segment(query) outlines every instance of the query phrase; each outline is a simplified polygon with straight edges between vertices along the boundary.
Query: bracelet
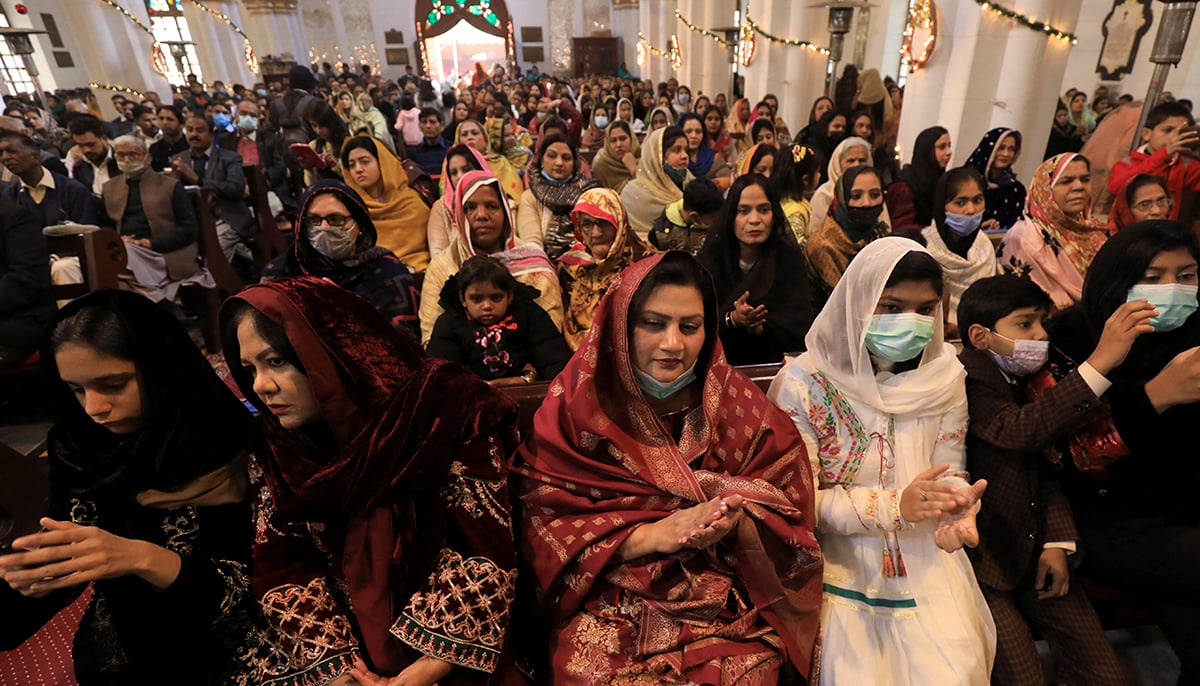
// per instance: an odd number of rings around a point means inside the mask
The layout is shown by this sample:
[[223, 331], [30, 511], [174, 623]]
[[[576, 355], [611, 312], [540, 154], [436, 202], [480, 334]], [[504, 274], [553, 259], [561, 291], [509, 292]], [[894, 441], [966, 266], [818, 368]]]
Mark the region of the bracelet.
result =
[[728, 328], [739, 328], [733, 320], [732, 314], [732, 310], [726, 314], [724, 319], [725, 323]]
[[532, 384], [536, 379], [536, 372], [533, 370], [529, 370], [522, 374], [521, 376], [525, 381], [526, 384]]

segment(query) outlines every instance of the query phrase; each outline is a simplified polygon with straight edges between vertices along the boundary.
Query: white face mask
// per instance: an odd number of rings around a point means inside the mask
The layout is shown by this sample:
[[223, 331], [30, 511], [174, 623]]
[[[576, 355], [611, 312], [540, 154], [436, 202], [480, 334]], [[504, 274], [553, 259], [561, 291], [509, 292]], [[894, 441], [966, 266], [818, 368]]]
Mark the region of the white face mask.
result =
[[339, 228], [327, 227], [310, 228], [308, 240], [311, 246], [324, 256], [337, 261], [348, 259], [356, 253], [356, 237], [352, 237], [350, 233], [351, 225]]
[[120, 171], [127, 176], [135, 176], [141, 173], [146, 167], [145, 160], [141, 161], [118, 161], [117, 165]]
[[1005, 372], [1011, 375], [1021, 377], [1027, 376], [1036, 372], [1044, 366], [1048, 360], [1049, 341], [1025, 340], [1027, 339], [1012, 340], [993, 331], [993, 335], [1013, 343], [1013, 353], [1009, 356], [1001, 356], [993, 350], [989, 351], [1000, 368]]

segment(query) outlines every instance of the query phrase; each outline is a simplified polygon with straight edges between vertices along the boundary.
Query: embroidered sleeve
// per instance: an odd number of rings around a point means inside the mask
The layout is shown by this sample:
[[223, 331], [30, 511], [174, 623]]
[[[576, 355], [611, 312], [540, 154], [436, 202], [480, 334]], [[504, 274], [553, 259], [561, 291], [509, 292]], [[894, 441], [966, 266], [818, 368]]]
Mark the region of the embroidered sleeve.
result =
[[254, 547], [254, 585], [259, 594], [258, 603], [264, 622], [263, 635], [256, 658], [259, 682], [265, 686], [322, 686], [330, 680], [349, 672], [358, 653], [358, 645], [342, 594], [326, 578], [327, 563], [308, 531], [298, 525], [277, 521], [273, 497], [263, 481], [261, 467], [250, 461], [251, 489], [254, 499], [255, 542]]
[[968, 427], [968, 412], [965, 389], [961, 401], [942, 416], [937, 439], [929, 466], [933, 466], [950, 463], [950, 472], [965, 470], [965, 438]]
[[790, 416], [805, 441], [818, 487], [815, 491], [818, 531], [848, 535], [897, 530], [905, 527], [898, 515], [898, 504], [893, 511], [892, 502], [899, 499], [893, 489], [874, 488], [857, 485], [857, 476], [867, 454], [871, 440], [849, 403], [823, 375], [797, 369], [791, 372], [781, 372], [773, 383], [768, 396]]
[[442, 488], [450, 529], [434, 570], [408, 602], [391, 629], [392, 634], [421, 653], [464, 667], [489, 673], [495, 669], [506, 638], [515, 591], [516, 561], [507, 478], [508, 472], [508, 446], [515, 445], [515, 427], [510, 427], [468, 440], [451, 465], [447, 484]]

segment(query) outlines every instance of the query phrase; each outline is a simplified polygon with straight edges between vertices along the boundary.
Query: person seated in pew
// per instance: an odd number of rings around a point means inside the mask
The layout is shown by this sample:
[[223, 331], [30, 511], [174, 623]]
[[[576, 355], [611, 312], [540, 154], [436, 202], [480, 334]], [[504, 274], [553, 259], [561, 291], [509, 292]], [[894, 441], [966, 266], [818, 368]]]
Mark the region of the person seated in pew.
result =
[[182, 183], [173, 177], [148, 169], [150, 158], [144, 142], [131, 134], [118, 139], [114, 146], [121, 173], [104, 184], [102, 191], [103, 214], [100, 218], [101, 224], [115, 228], [122, 237], [128, 258], [127, 272], [121, 276], [125, 285], [155, 301], [173, 302], [180, 285], [193, 282], [207, 288], [215, 286], [212, 276], [199, 262], [197, 241], [199, 226], [193, 203]]
[[572, 352], [580, 348], [591, 327], [600, 301], [623, 271], [635, 262], [657, 252], [638, 237], [629, 224], [627, 213], [616, 191], [606, 188], [591, 188], [582, 193], [571, 214], [576, 240], [575, 244], [556, 261], [566, 309], [563, 335]]
[[222, 252], [231, 263], [243, 237], [253, 235], [259, 228], [251, 214], [245, 199], [245, 179], [242, 167], [243, 161], [240, 155], [215, 144], [213, 124], [201, 117], [190, 117], [184, 126], [189, 150], [169, 158], [174, 175], [187, 185], [211, 188], [217, 195], [216, 214], [217, 236]]
[[295, 223], [295, 236], [290, 249], [275, 259], [263, 272], [263, 282], [298, 276], [312, 276], [328, 279], [366, 299], [390, 320], [393, 325], [419, 339], [420, 332], [417, 311], [418, 295], [411, 270], [389, 250], [377, 244], [377, 232], [367, 207], [357, 192], [340, 181], [324, 178], [308, 189], [303, 198], [300, 213]]
[[711, 227], [715, 224], [724, 201], [724, 194], [718, 185], [710, 179], [700, 177], [688, 182], [684, 188], [682, 198], [667, 205], [648, 233], [648, 243], [660, 250], [681, 250], [695, 254], [700, 250]]
[[157, 141], [149, 145], [149, 150], [152, 157], [152, 166], [155, 171], [166, 172], [171, 171], [170, 158], [187, 150], [188, 145], [184, 130], [185, 117], [180, 108], [174, 104], [167, 104], [157, 107], [158, 124], [163, 136]]
[[717, 333], [717, 297], [708, 274], [690, 254], [674, 251], [635, 262], [601, 302], [590, 336], [554, 382], [534, 419], [533, 432], [518, 453], [515, 488], [524, 503], [520, 553], [535, 574], [538, 630], [529, 632], [535, 650], [550, 650], [547, 681], [594, 684], [755, 684], [804, 683], [815, 668], [823, 558], [814, 534], [812, 477], [803, 441], [787, 418], [748, 377], [727, 364]]
[[41, 235], [42, 223], [31, 211], [13, 202], [0, 199], [0, 369], [11, 367], [27, 359], [37, 349], [47, 325], [55, 315], [55, 304], [50, 291], [51, 283], [49, 257], [45, 238]]
[[31, 137], [0, 130], [0, 158], [5, 168], [15, 176], [19, 182], [0, 188], [0, 199], [18, 204], [34, 214], [43, 227], [68, 221], [80, 224], [97, 224], [97, 214], [94, 200], [88, 189], [75, 180], [49, 170], [42, 164], [40, 147]]
[[560, 372], [572, 354], [550, 317], [535, 301], [537, 290], [518, 282], [501, 263], [487, 256], [479, 255], [466, 260], [456, 275], [447, 281], [442, 291], [441, 304], [444, 310], [435, 324], [426, 352], [428, 357], [458, 361], [493, 386], [506, 386], [532, 383], [537, 380], [551, 380]]
[[167, 682], [210, 686], [250, 683], [259, 636], [250, 579], [253, 528], [246, 470], [252, 416], [217, 376], [184, 329], [169, 314], [137, 294], [105, 289], [71, 302], [53, 320], [41, 361], [48, 370], [55, 401], [54, 422], [48, 433], [50, 504], [40, 532], [24, 532], [0, 558], [0, 650], [14, 650], [90, 587], [91, 597], [73, 641], [73, 671], [80, 684], [149, 684]]
[[80, 115], [71, 120], [68, 127], [72, 135], [74, 146], [67, 153], [65, 162], [73, 178], [85, 186], [94, 196], [101, 196], [104, 183], [120, 174], [104, 122], [92, 115]]
[[[1028, 278], [1006, 275], [978, 279], [960, 296], [957, 318], [964, 349], [958, 357], [965, 368], [968, 403], [967, 468], [974, 477], [988, 480], [987, 496], [976, 519], [981, 544], [967, 553], [997, 626], [997, 650], [992, 676], [994, 684], [1042, 685], [1042, 669], [1031, 631], [1035, 628], [1047, 641], [1059, 683], [1117, 686], [1128, 682], [1081, 584], [1071, 578], [1068, 557], [1077, 554], [1079, 535], [1057, 473], [1045, 454], [1107, 410], [1101, 397], [1112, 384], [1107, 377], [1127, 356], [1138, 335], [1154, 330], [1148, 323], [1154, 308], [1143, 300], [1126, 303], [1105, 322], [1099, 343], [1086, 361], [1055, 386], [1029, 399], [1029, 385], [1048, 363], [1049, 337], [1042, 325], [1054, 306], [1049, 296]], [[941, 186], [959, 170], [952, 170], [938, 182]]]
[[730, 187], [724, 207], [696, 257], [712, 275], [718, 296], [720, 317], [719, 334], [730, 363], [737, 365], [782, 363], [786, 354], [804, 351], [806, 335], [813, 320], [812, 301], [806, 260], [780, 204], [778, 196], [766, 177], [759, 174], [748, 174], [737, 178]]
[[826, 558], [820, 668], [823, 683], [856, 684], [987, 686], [995, 652], [995, 625], [963, 547], [978, 544], [975, 515], [986, 481], [968, 487], [964, 466], [968, 412], [963, 367], [943, 337], [943, 278], [937, 262], [923, 247], [908, 238], [884, 237], [867, 245], [852, 261], [806, 336], [806, 353], [789, 361], [774, 379], [768, 395], [790, 417], [804, 438], [816, 482], [817, 535]]
[[265, 626], [257, 683], [334, 684], [468, 684], [509, 683], [509, 624], [516, 592], [517, 564], [508, 491], [508, 457], [516, 447], [517, 404], [457, 364], [424, 358], [417, 342], [399, 332], [367, 301], [325, 280], [303, 277], [251, 286], [225, 302], [221, 315], [225, 357], [239, 387], [252, 405], [266, 410], [259, 416], [260, 446], [249, 465], [258, 534], [254, 547], [253, 584]]
[[1104, 394], [1113, 418], [1106, 431], [1078, 432], [1060, 462], [1064, 484], [1086, 552], [1080, 573], [1128, 592], [1153, 615], [1182, 664], [1178, 684], [1200, 684], [1200, 594], [1194, 581], [1200, 577], [1200, 515], [1195, 504], [1195, 485], [1200, 482], [1200, 446], [1195, 439], [1195, 427], [1200, 424], [1200, 315], [1196, 315], [1200, 245], [1190, 227], [1173, 221], [1155, 220], [1128, 226], [1099, 248], [1084, 281], [1081, 302], [1050, 320], [1049, 334], [1058, 369], [1053, 379], [1074, 368], [1075, 361], [1090, 359], [1102, 342], [1106, 322], [1123, 314], [1123, 305], [1134, 300], [1154, 306], [1153, 332], [1140, 333], [1126, 358], [1107, 375], [1113, 386]]
[[[27, 136], [33, 139], [40, 149], [41, 164], [52, 172], [66, 176], [70, 176], [70, 172], [58, 154], [58, 150], [46, 140], [43, 134], [29, 126], [26, 121], [18, 117], [0, 115], [0, 133], [8, 132]], [[0, 166], [0, 187], [17, 181], [16, 176], [5, 167]]]
[[548, 257], [538, 245], [520, 240], [516, 235], [515, 225], [499, 179], [486, 171], [471, 171], [461, 177], [455, 194], [458, 206], [455, 215], [458, 231], [450, 246], [431, 262], [422, 284], [420, 312], [422, 342], [427, 343], [442, 312], [441, 296], [444, 285], [466, 260], [475, 255], [487, 255], [498, 259], [519, 282], [533, 287], [539, 292], [535, 302], [548, 313], [556, 328], [562, 329], [563, 301], [558, 278]]
[[280, 144], [274, 132], [264, 128], [260, 129], [260, 110], [253, 100], [246, 99], [238, 103], [234, 123], [236, 130], [236, 136], [223, 136], [219, 143], [220, 147], [238, 154], [242, 159], [243, 164], [260, 166], [267, 183], [268, 191], [274, 194], [289, 217], [293, 216], [298, 208], [296, 200], [291, 191], [287, 177], [287, 168], [281, 152]]

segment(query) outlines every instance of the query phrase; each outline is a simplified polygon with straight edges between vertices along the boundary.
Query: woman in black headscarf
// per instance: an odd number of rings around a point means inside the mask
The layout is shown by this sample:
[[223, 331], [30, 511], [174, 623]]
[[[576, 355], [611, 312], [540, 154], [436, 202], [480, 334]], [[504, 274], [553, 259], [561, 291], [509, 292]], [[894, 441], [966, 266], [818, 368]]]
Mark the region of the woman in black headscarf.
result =
[[749, 173], [733, 181], [719, 218], [709, 232], [697, 258], [713, 276], [720, 305], [720, 337], [727, 359], [735, 365], [781, 363], [785, 353], [800, 352], [813, 317], [804, 255], [781, 207], [778, 195], [764, 175]]
[[1081, 151], [1084, 141], [1078, 134], [1075, 127], [1069, 123], [1070, 113], [1066, 105], [1060, 99], [1057, 104], [1054, 120], [1043, 159], [1047, 159], [1068, 152], [1077, 153]]
[[912, 161], [901, 170], [896, 180], [887, 187], [886, 202], [893, 232], [920, 231], [932, 223], [935, 209], [934, 194], [937, 181], [947, 168], [952, 155], [951, 139], [947, 130], [939, 125], [925, 129], [919, 134], [914, 145]]
[[1138, 335], [1124, 361], [1107, 376], [1112, 385], [1103, 395], [1111, 410], [1111, 424], [1073, 437], [1061, 461], [1064, 484], [1087, 552], [1082, 572], [1133, 594], [1149, 608], [1183, 665], [1178, 684], [1200, 683], [1200, 594], [1194, 581], [1200, 577], [1200, 513], [1195, 504], [1195, 489], [1200, 480], [1200, 445], [1195, 438], [1195, 427], [1200, 424], [1200, 318], [1196, 313], [1200, 246], [1190, 228], [1178, 222], [1154, 220], [1131, 225], [1109, 239], [1096, 255], [1086, 276], [1081, 301], [1051, 321], [1051, 343], [1067, 359], [1059, 360], [1053, 378], [1060, 378], [1092, 354], [1110, 317], [1130, 316], [1124, 303], [1145, 300], [1155, 307], [1154, 332]]
[[301, 200], [301, 210], [294, 226], [295, 237], [290, 250], [277, 258], [264, 270], [263, 281], [299, 276], [312, 276], [328, 279], [367, 300], [385, 315], [394, 326], [418, 338], [417, 291], [410, 269], [391, 252], [377, 244], [377, 233], [368, 209], [357, 192], [339, 180], [324, 179], [310, 187]]
[[193, 684], [248, 684], [257, 638], [248, 572], [253, 538], [246, 466], [250, 414], [219, 379], [177, 320], [140, 294], [102, 290], [70, 303], [59, 312], [43, 354], [56, 398], [55, 423], [48, 433], [50, 506], [41, 531], [15, 539], [12, 554], [0, 556], [0, 617], [0, 651], [20, 644], [91, 585], [92, 597], [74, 640], [74, 669], [80, 684], [186, 683]]

